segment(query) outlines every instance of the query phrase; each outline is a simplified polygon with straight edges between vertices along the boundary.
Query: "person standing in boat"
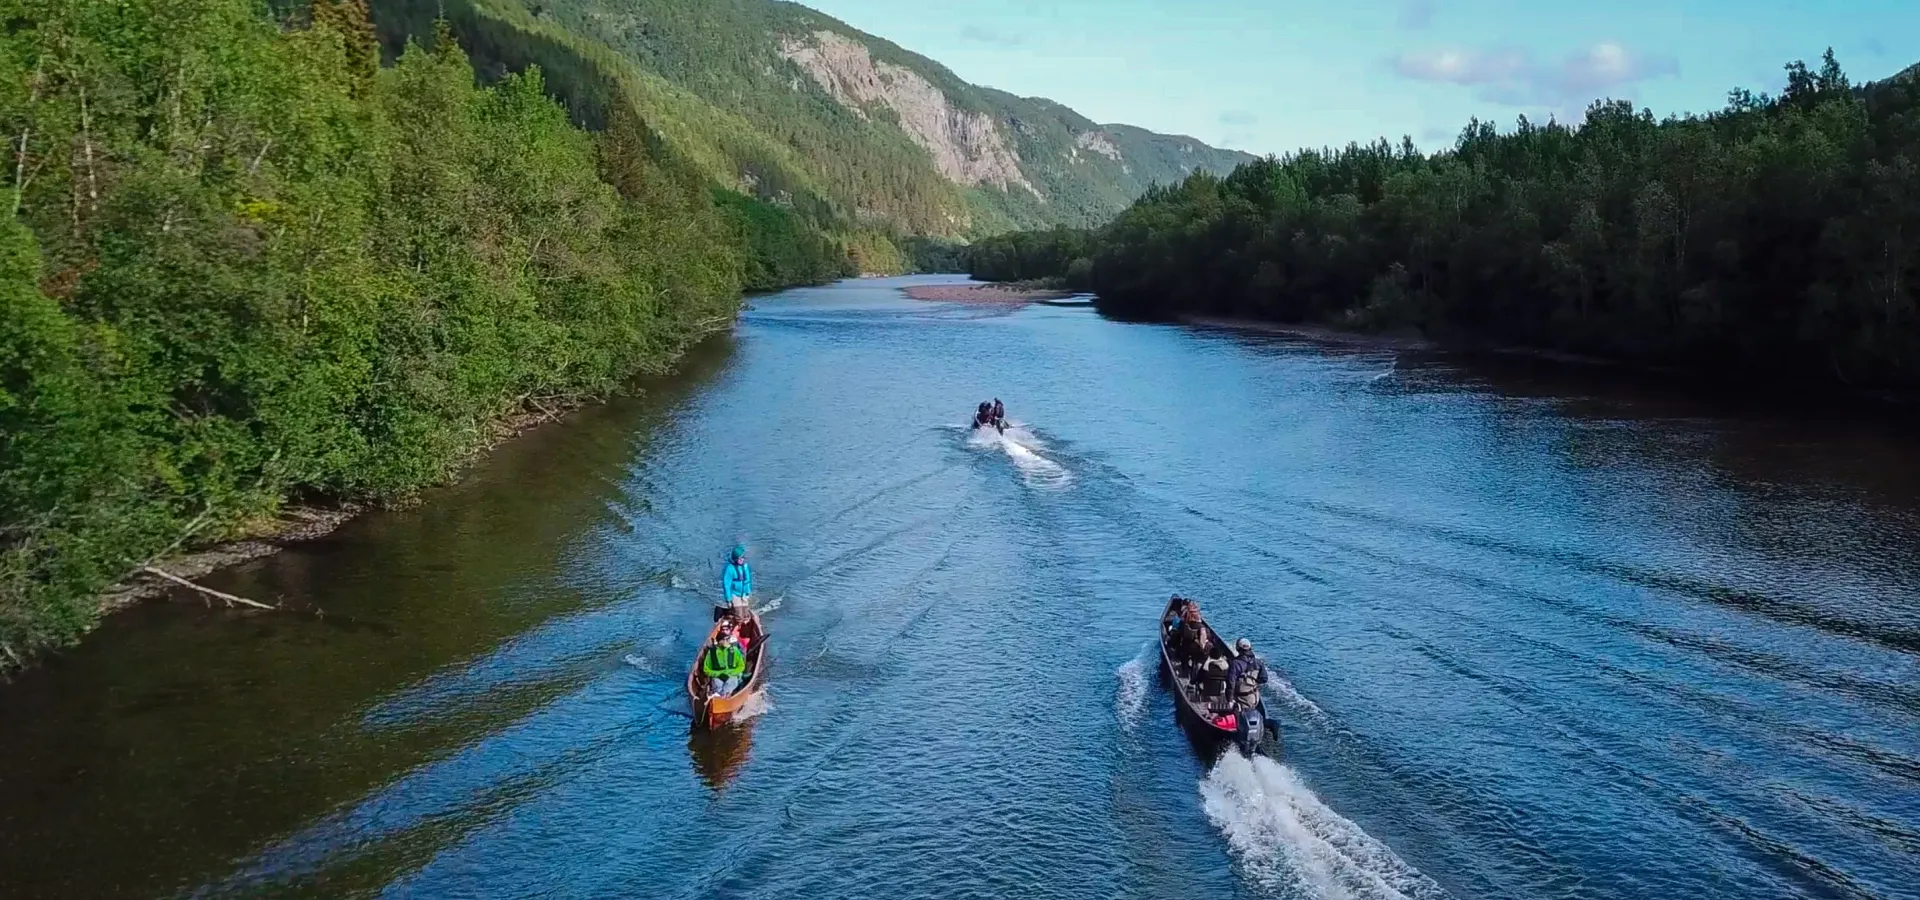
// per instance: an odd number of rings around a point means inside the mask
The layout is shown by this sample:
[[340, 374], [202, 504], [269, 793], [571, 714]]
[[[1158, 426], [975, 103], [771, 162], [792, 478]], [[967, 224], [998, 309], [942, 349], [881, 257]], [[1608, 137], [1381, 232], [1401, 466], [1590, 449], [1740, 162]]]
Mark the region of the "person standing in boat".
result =
[[1163, 628], [1170, 633], [1176, 633], [1181, 624], [1184, 613], [1190, 601], [1176, 594], [1171, 597], [1169, 609], [1162, 624]]
[[1255, 656], [1251, 642], [1243, 636], [1235, 644], [1236, 655], [1227, 668], [1227, 683], [1235, 709], [1241, 713], [1259, 706], [1261, 685], [1267, 682], [1268, 676], [1263, 663]]
[[753, 590], [752, 571], [746, 559], [746, 548], [742, 545], [736, 545], [731, 550], [728, 562], [722, 573], [722, 597], [714, 612], [715, 622], [730, 616], [744, 624], [751, 616], [751, 597]]
[[1211, 641], [1198, 602], [1188, 598], [1182, 611], [1176, 646], [1178, 658], [1190, 674], [1197, 671], [1206, 661], [1212, 653]]

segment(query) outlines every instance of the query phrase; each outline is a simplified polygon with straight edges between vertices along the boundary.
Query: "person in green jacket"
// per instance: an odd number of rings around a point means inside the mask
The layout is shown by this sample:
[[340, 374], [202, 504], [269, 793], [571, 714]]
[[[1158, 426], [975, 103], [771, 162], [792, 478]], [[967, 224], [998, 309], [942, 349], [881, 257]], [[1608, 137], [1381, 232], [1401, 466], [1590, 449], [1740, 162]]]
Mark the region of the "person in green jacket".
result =
[[719, 641], [710, 646], [702, 658], [701, 671], [708, 679], [710, 696], [722, 697], [728, 696], [740, 687], [746, 672], [746, 660], [732, 628], [722, 630]]

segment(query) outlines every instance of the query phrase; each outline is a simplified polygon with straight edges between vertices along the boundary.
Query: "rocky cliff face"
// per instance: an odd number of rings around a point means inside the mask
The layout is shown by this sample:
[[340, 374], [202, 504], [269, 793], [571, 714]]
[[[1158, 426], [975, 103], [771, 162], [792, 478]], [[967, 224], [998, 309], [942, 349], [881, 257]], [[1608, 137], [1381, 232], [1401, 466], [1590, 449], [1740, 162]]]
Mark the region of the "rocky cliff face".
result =
[[800, 68], [833, 99], [864, 119], [872, 105], [892, 110], [906, 135], [930, 154], [938, 170], [951, 181], [966, 186], [994, 185], [1004, 190], [1017, 186], [1039, 197], [1040, 193], [1027, 179], [994, 118], [987, 113], [960, 109], [936, 86], [912, 70], [874, 59], [864, 44], [832, 31], [820, 30], [804, 37], [781, 36], [779, 55]]

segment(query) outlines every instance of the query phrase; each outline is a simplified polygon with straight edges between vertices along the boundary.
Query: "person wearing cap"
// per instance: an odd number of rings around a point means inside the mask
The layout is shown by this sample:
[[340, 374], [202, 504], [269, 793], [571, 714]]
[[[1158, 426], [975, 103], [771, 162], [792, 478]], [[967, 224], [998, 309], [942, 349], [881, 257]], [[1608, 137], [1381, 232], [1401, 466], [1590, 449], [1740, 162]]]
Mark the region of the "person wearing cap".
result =
[[1235, 644], [1236, 655], [1228, 667], [1227, 676], [1228, 688], [1236, 709], [1244, 711], [1258, 706], [1260, 701], [1260, 686], [1267, 682], [1268, 678], [1264, 665], [1254, 654], [1251, 642], [1243, 636]]
[[722, 573], [722, 596], [714, 612], [715, 622], [730, 616], [744, 623], [751, 615], [750, 605], [753, 586], [751, 569], [746, 560], [746, 548], [742, 545], [736, 545], [731, 550], [728, 563]]

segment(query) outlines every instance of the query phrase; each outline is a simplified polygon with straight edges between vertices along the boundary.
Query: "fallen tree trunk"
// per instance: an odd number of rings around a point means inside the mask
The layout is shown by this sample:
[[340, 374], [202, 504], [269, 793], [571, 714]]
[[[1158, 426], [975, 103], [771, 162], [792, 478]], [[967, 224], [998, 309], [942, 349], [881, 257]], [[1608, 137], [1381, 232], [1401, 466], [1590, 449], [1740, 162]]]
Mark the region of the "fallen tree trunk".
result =
[[161, 578], [223, 601], [230, 607], [236, 604], [259, 609], [274, 610], [278, 607], [204, 587], [196, 583], [152, 566], [144, 566], [141, 571]]

